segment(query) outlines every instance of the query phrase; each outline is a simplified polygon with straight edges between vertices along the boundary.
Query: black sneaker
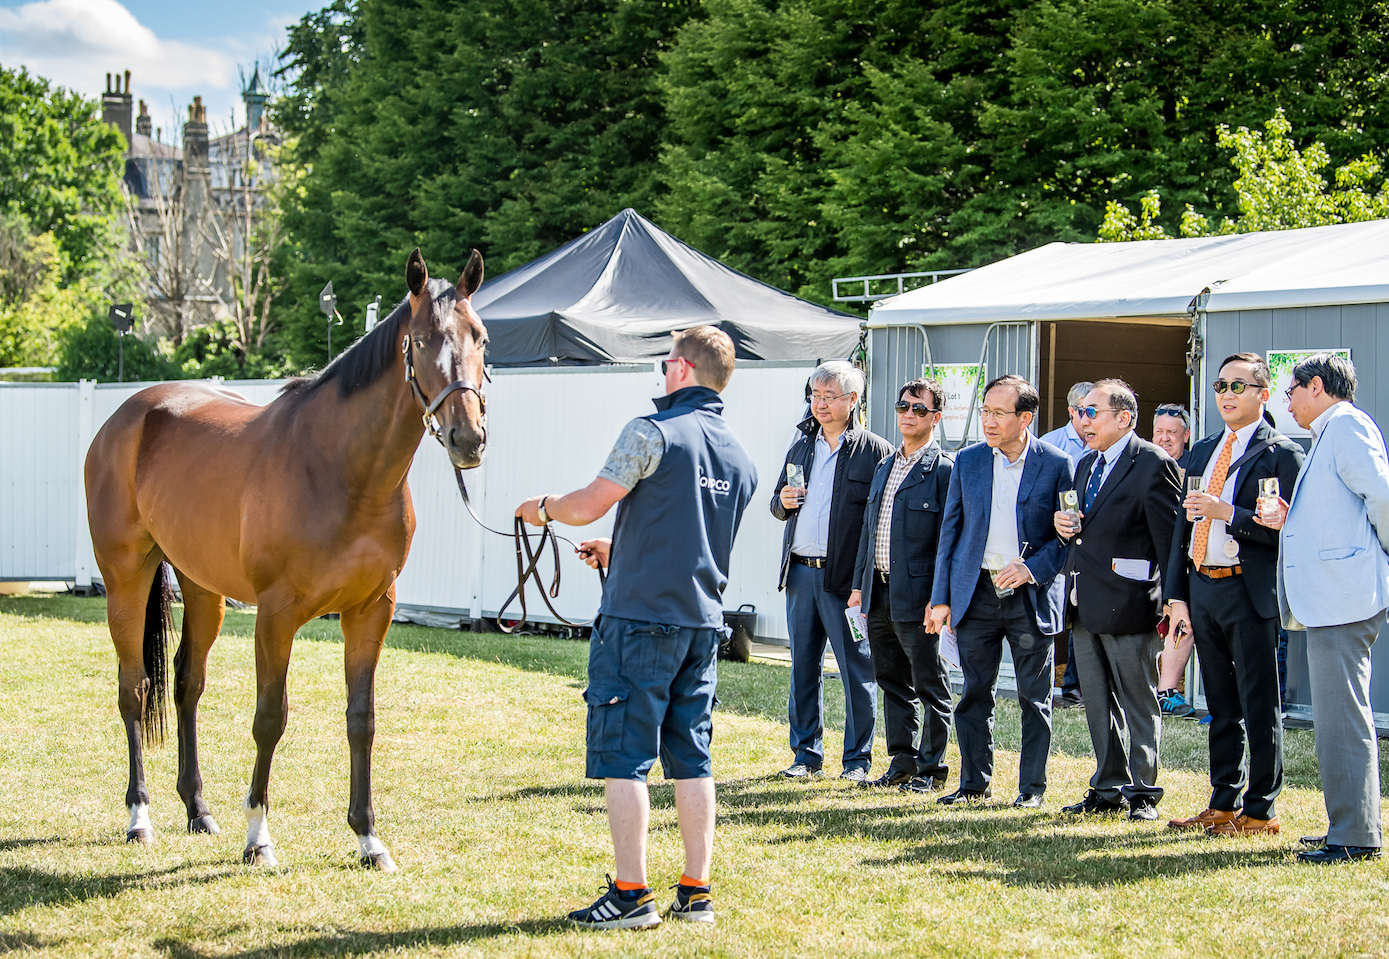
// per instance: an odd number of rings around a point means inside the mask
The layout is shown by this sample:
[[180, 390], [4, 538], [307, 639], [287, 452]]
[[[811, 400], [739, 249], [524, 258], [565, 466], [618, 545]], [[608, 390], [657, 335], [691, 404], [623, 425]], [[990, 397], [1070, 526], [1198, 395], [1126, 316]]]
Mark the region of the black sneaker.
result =
[[653, 892], [649, 887], [630, 891], [620, 891], [610, 877], [606, 876], [608, 887], [604, 895], [587, 908], [570, 912], [567, 918], [572, 922], [588, 928], [602, 930], [643, 928], [659, 925], [661, 921]]
[[670, 908], [670, 917], [687, 921], [714, 925], [715, 917], [710, 885], [688, 886], [679, 883], [674, 886], [676, 891], [674, 901]]

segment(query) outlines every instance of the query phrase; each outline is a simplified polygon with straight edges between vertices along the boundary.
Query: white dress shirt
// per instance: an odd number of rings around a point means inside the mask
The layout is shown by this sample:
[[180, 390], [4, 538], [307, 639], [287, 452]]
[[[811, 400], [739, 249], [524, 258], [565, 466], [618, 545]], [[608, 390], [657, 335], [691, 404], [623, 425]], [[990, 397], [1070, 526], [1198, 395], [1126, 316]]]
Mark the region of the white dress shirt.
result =
[[982, 564], [982, 568], [993, 571], [1000, 570], [1019, 555], [1020, 539], [1017, 520], [1017, 504], [1021, 480], [1032, 441], [1030, 435], [1024, 431], [1025, 447], [1015, 462], [1010, 463], [1006, 455], [997, 449], [993, 450], [993, 477], [990, 519]]
[[[1228, 567], [1239, 564], [1238, 552], [1232, 557], [1226, 553], [1226, 543], [1235, 542], [1228, 532], [1227, 522], [1212, 519], [1201, 521], [1211, 523], [1205, 558], [1193, 558], [1203, 567]], [[1243, 455], [1260, 420], [1256, 420], [1234, 432], [1235, 439], [1230, 460], [1232, 465]], [[1215, 449], [1215, 453], [1207, 464], [1203, 473], [1203, 490], [1208, 490], [1217, 460], [1232, 431], [1226, 426]], [[1232, 504], [1237, 482], [1239, 470], [1228, 473], [1219, 498], [1224, 502]]]

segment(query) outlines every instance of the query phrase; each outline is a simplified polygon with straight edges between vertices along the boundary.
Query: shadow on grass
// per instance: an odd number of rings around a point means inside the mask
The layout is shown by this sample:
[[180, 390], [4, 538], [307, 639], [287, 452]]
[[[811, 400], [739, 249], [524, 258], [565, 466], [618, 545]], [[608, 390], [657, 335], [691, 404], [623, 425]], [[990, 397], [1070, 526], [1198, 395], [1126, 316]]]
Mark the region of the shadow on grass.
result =
[[429, 927], [392, 932], [341, 932], [302, 939], [294, 942], [232, 953], [221, 949], [201, 951], [177, 940], [169, 939], [155, 940], [152, 945], [174, 959], [204, 959], [215, 956], [219, 959], [269, 959], [287, 956], [348, 956], [400, 951], [422, 947], [433, 949], [512, 935], [530, 938], [560, 934], [573, 928], [561, 919], [528, 920], [512, 923], [483, 923], [467, 925]]
[[0, 866], [0, 889], [5, 891], [0, 898], [0, 916], [37, 905], [59, 904], [65, 906], [86, 901], [112, 898], [131, 890], [142, 890], [174, 885], [183, 886], [213, 884], [236, 874], [236, 868], [219, 868], [206, 862], [189, 862], [163, 869], [105, 875], [72, 875], [19, 866]]

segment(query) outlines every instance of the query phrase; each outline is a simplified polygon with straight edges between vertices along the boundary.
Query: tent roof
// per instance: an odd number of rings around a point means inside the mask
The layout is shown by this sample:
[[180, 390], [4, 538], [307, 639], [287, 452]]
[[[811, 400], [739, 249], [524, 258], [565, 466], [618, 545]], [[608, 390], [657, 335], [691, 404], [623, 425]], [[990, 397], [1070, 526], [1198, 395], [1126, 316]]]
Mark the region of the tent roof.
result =
[[1111, 243], [1054, 243], [874, 304], [869, 325], [906, 323], [947, 324], [1032, 320], [1098, 319], [1186, 315], [1193, 299], [1209, 287], [1208, 312], [1380, 302], [1389, 302], [1389, 219], [1303, 229], [1202, 238]]
[[730, 268], [677, 240], [628, 208], [600, 226], [544, 256], [485, 283], [472, 299], [489, 332], [488, 362], [500, 366], [548, 364], [552, 357], [564, 364], [643, 362], [666, 355], [672, 331], [702, 324], [718, 325], [732, 337], [740, 359], [813, 360], [848, 356], [858, 340], [860, 319], [802, 300]]

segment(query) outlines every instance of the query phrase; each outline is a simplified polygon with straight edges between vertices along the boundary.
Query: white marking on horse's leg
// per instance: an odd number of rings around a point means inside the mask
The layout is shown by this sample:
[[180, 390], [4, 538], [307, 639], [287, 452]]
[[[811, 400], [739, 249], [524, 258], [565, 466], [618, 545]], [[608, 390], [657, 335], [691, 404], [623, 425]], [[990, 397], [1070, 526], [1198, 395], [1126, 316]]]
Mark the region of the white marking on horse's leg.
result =
[[249, 797], [243, 803], [243, 809], [248, 825], [247, 841], [243, 854], [243, 861], [248, 864], [256, 864], [273, 866], [278, 864], [273, 851], [273, 844], [268, 827], [267, 812], [265, 806], [250, 806]]
[[373, 834], [359, 836], [359, 845], [362, 865], [369, 866], [384, 872], [394, 872], [396, 868], [390, 853], [381, 841]]
[[145, 844], [153, 843], [154, 831], [149, 816], [149, 805], [141, 803], [129, 806], [130, 819], [127, 831], [127, 842], [139, 842]]

